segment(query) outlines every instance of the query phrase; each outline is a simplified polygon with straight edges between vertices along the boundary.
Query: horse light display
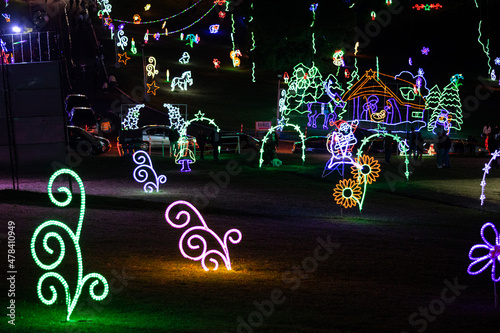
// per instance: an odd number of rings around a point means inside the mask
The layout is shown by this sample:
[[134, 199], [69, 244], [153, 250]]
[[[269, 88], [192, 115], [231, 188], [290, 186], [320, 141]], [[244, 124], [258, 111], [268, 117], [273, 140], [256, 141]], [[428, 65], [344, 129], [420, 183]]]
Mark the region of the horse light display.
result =
[[193, 80], [191, 75], [191, 71], [186, 71], [180, 76], [182, 77], [174, 77], [172, 80], [171, 85], [171, 89], [173, 92], [177, 86], [180, 90], [185, 91], [187, 90], [188, 85], [191, 86], [193, 85]]

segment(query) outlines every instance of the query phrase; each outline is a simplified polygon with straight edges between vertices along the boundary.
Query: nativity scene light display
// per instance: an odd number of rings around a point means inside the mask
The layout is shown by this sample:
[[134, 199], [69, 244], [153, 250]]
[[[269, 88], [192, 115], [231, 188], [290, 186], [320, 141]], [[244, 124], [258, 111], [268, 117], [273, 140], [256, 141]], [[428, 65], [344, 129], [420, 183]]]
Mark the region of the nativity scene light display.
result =
[[422, 70], [416, 75], [406, 71], [394, 76], [381, 73], [377, 70], [369, 69], [360, 77], [357, 69], [349, 74], [349, 81], [343, 84], [339, 82], [336, 75], [330, 73], [325, 79], [314, 63], [309, 67], [301, 63], [296, 65], [291, 76], [288, 81], [288, 89], [281, 90], [281, 97], [279, 105], [282, 119], [287, 120], [294, 113], [307, 116], [307, 127], [331, 130], [337, 120], [357, 121], [360, 128], [375, 129], [382, 127], [393, 133], [406, 133], [413, 127], [416, 131], [425, 130], [434, 133], [443, 131], [449, 134], [451, 130], [460, 131], [462, 122], [462, 107], [459, 94], [459, 80], [464, 78], [458, 73], [451, 77], [449, 84], [442, 89], [437, 85], [429, 89]]

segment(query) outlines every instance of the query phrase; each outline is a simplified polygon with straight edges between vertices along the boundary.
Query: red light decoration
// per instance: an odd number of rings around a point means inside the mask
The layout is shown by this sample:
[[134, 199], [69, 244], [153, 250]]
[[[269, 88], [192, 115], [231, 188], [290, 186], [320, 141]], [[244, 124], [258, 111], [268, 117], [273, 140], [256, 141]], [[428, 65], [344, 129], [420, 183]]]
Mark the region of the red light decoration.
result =
[[412, 6], [412, 9], [429, 11], [432, 10], [437, 10], [443, 8], [441, 4], [439, 3], [435, 3], [437, 4], [430, 3], [432, 4], [414, 4], [416, 5]]
[[220, 67], [220, 62], [216, 57], [215, 59], [214, 57], [213, 62], [215, 69], [219, 69]]
[[219, 11], [219, 15], [218, 13], [219, 18], [223, 19], [224, 18], [226, 17], [226, 13], [223, 11]]

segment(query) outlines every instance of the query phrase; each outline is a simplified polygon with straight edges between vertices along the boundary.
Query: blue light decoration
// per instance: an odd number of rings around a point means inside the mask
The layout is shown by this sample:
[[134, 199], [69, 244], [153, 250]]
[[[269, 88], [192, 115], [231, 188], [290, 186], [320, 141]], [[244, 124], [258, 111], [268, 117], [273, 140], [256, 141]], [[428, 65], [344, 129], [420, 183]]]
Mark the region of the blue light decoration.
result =
[[178, 61], [180, 62], [178, 63], [184, 64], [188, 64], [190, 60], [190, 56], [188, 52], [184, 52], [181, 57]]
[[216, 34], [220, 31], [219, 30], [220, 25], [218, 24], [214, 24], [209, 27], [209, 32], [212, 34]]
[[430, 51], [431, 50], [427, 47], [423, 47], [421, 50], [422, 55], [428, 55]]
[[264, 150], [266, 143], [269, 139], [272, 139], [272, 133], [278, 130], [281, 131], [286, 127], [292, 127], [295, 131], [299, 133], [300, 141], [301, 139], [302, 149], [301, 147], [302, 153], [301, 158], [304, 163], [305, 161], [305, 134], [301, 131], [299, 126], [294, 124], [282, 122], [282, 123], [273, 127], [269, 128], [269, 129], [266, 133], [261, 142], [260, 156], [259, 163], [259, 168], [261, 168], [263, 164], [264, 160], [263, 158], [264, 154]]
[[500, 65], [500, 57], [496, 57], [498, 58], [494, 58], [496, 59], [494, 61], [495, 65]]
[[193, 84], [193, 80], [191, 75], [191, 71], [186, 71], [182, 73], [181, 77], [174, 77], [171, 82], [171, 90], [174, 91], [176, 87], [183, 91], [186, 91], [188, 86], [192, 86]]
[[288, 82], [288, 89], [286, 95], [286, 108], [280, 118], [289, 118], [290, 112], [297, 112], [301, 114], [307, 113], [310, 119], [309, 120], [308, 126], [316, 126], [316, 119], [319, 114], [323, 114], [325, 117], [324, 125], [328, 126], [329, 120], [340, 118], [345, 109], [339, 109], [342, 105], [342, 98], [338, 98], [345, 92], [334, 75], [329, 75], [324, 81], [319, 69], [313, 64], [310, 68], [301, 63], [295, 66], [291, 77]]
[[[59, 281], [64, 288], [66, 305], [67, 309], [66, 321], [70, 321], [70, 318], [82, 292], [83, 287], [89, 280], [89, 294], [92, 299], [98, 301], [104, 300], [107, 296], [109, 291], [109, 286], [106, 279], [100, 274], [96, 273], [89, 273], [83, 277], [83, 259], [79, 242], [85, 211], [86, 198], [84, 186], [80, 177], [73, 171], [69, 169], [60, 169], [51, 176], [48, 183], [48, 194], [52, 203], [59, 207], [66, 207], [71, 203], [73, 196], [71, 190], [66, 187], [59, 187], [58, 191], [66, 195], [66, 200], [60, 201], [55, 198], [52, 192], [52, 187], [56, 178], [62, 175], [67, 175], [75, 179], [78, 185], [81, 197], [78, 221], [76, 232], [62, 222], [55, 220], [46, 221], [36, 228], [32, 237], [30, 245], [32, 257], [38, 266], [44, 270], [49, 271], [41, 276], [37, 284], [37, 293], [40, 300], [47, 305], [52, 305], [57, 301], [58, 295], [56, 288], [53, 284], [48, 285], [52, 296], [47, 299], [44, 295], [42, 289], [45, 281], [52, 280]], [[76, 254], [77, 274], [77, 282], [76, 287], [73, 292], [73, 296], [67, 281], [63, 276], [54, 271], [62, 262], [66, 253], [66, 246], [63, 237], [55, 230], [59, 229], [70, 238]], [[54, 261], [49, 264], [45, 263], [47, 255], [39, 257], [36, 246], [42, 242], [42, 246], [48, 256], [54, 256]], [[54, 244], [58, 244], [59, 256], [55, 255]], [[38, 236], [45, 230], [46, 232], [41, 241]], [[102, 292], [96, 293], [96, 289], [100, 285]]]
[[[200, 212], [190, 203], [186, 201], [178, 200], [169, 205], [165, 212], [165, 219], [171, 226], [178, 229], [186, 228], [193, 220], [190, 213], [186, 209], [178, 208], [180, 206], [185, 206], [192, 211], [200, 224], [199, 226], [193, 226], [185, 230], [179, 241], [179, 248], [182, 255], [186, 258], [195, 261], [200, 261], [202, 267], [205, 271], [209, 271], [207, 264], [213, 265], [213, 271], [219, 269], [219, 260], [216, 258], [220, 258], [228, 270], [232, 270], [230, 257], [228, 247], [228, 243], [237, 244], [242, 240], [242, 233], [237, 229], [229, 229], [221, 239], [214, 231], [209, 228]], [[209, 249], [209, 245], [204, 235], [205, 234], [215, 241], [221, 249]], [[187, 250], [194, 253], [189, 255]], [[177, 213], [173, 210], [179, 210]]]
[[[145, 151], [141, 150], [137, 150], [133, 156], [133, 162], [138, 165], [133, 172], [133, 176], [136, 181], [140, 183], [145, 183], [143, 188], [146, 193], [151, 193], [155, 190], [158, 193], [160, 184], [165, 184], [168, 178], [164, 175], [157, 175], [157, 174], [153, 167], [152, 162], [149, 156]], [[152, 181], [148, 181], [148, 179], [153, 179]]]
[[490, 74], [490, 78], [492, 81], [496, 81], [497, 77], [494, 69], [492, 69]]
[[356, 120], [350, 123], [343, 120], [336, 120], [333, 125], [333, 130], [327, 135], [327, 149], [330, 153], [332, 155], [325, 167], [322, 178], [328, 176], [332, 171], [337, 170], [343, 177], [344, 173], [344, 169], [345, 165], [353, 165], [357, 167], [361, 167], [356, 163], [352, 154], [352, 150], [357, 141], [354, 135], [354, 133], [358, 125], [358, 121]]
[[481, 205], [482, 207], [486, 198], [485, 194], [486, 180], [486, 175], [490, 173], [489, 172], [491, 169], [491, 163], [497, 159], [500, 155], [500, 149], [493, 152], [490, 159], [483, 169], [483, 175], [482, 180], [480, 184], [481, 188], [481, 192], [480, 199]]
[[128, 112], [125, 118], [123, 119], [122, 124], [122, 129], [125, 130], [131, 130], [138, 129], [138, 123], [140, 115], [140, 109], [144, 108], [146, 104], [139, 104], [129, 109], [128, 108]]
[[319, 101], [311, 102], [307, 103], [308, 115], [308, 121], [307, 125], [317, 129], [316, 121], [320, 114], [324, 116], [323, 129], [328, 129], [330, 123], [332, 123], [336, 120], [337, 116], [337, 109], [343, 110], [345, 108], [346, 104], [342, 99], [338, 92], [334, 91], [332, 78], [324, 82], [324, 90], [329, 98], [330, 99], [323, 102]]

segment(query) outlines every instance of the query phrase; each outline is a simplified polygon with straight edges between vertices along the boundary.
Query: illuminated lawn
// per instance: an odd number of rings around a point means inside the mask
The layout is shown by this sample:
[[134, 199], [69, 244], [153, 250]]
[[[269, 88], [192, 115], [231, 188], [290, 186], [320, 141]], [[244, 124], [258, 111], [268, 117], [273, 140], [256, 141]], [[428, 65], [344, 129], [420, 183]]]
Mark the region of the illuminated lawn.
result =
[[[51, 306], [42, 304], [36, 294], [36, 284], [43, 271], [36, 266], [29, 252], [29, 243], [35, 228], [46, 220], [56, 219], [76, 228], [77, 204], [62, 209], [51, 205], [43, 185], [49, 178], [34, 174], [18, 193], [7, 190], [4, 183], [0, 194], [4, 219], [16, 221], [17, 231], [16, 332], [247, 332], [247, 326], [255, 332], [365, 332], [415, 331], [424, 326], [422, 316], [418, 314], [410, 325], [410, 315], [437, 302], [448, 283], [458, 285], [457, 295], [446, 291], [447, 298], [455, 297], [433, 321], [426, 320], [428, 332], [470, 332], [480, 328], [487, 332], [500, 323], [494, 307], [493, 290], [489, 272], [472, 277], [467, 274], [468, 252], [471, 246], [481, 242], [479, 229], [487, 220], [497, 224], [500, 199], [495, 189], [499, 173], [493, 170], [486, 189], [488, 198], [482, 210], [479, 205], [481, 167], [486, 160], [455, 157], [449, 170], [437, 170], [434, 157], [424, 157], [424, 162], [413, 170], [409, 183], [398, 182], [391, 188], [385, 175], [396, 174], [402, 159], [395, 158], [390, 166], [382, 164], [381, 179], [369, 187], [363, 211], [342, 209], [334, 204], [332, 193], [339, 176], [334, 174], [324, 179], [320, 177], [328, 155], [308, 155], [303, 168], [297, 154], [279, 155], [285, 164], [279, 168], [258, 168], [256, 161], [248, 162], [246, 156], [226, 155], [217, 163], [209, 159], [193, 164], [193, 173], [181, 173], [174, 160], [153, 156], [153, 163], [168, 179], [158, 193], [145, 194], [141, 185], [132, 179], [133, 163], [130, 159], [108, 156], [88, 158], [75, 170], [83, 180], [87, 195], [87, 207], [80, 242], [85, 272], [99, 272], [109, 281], [110, 291], [107, 299], [97, 302], [90, 299], [86, 285], [69, 323], [64, 321], [66, 308], [62, 296]], [[164, 217], [165, 210], [170, 203], [181, 199], [202, 204], [204, 194], [209, 203], [199, 209], [207, 223], [218, 235], [236, 227], [244, 234], [241, 243], [228, 245], [233, 270], [204, 271], [199, 262], [182, 258], [177, 244], [182, 232], [169, 226]], [[59, 271], [74, 289], [75, 266], [74, 251], [69, 250]], [[240, 164], [241, 172], [227, 180], [220, 176], [232, 158]], [[210, 172], [219, 175], [220, 190], [203, 194], [206, 184], [216, 183]], [[92, 171], [97, 166], [113, 172], [96, 174]], [[41, 191], [28, 192], [30, 186]]]

